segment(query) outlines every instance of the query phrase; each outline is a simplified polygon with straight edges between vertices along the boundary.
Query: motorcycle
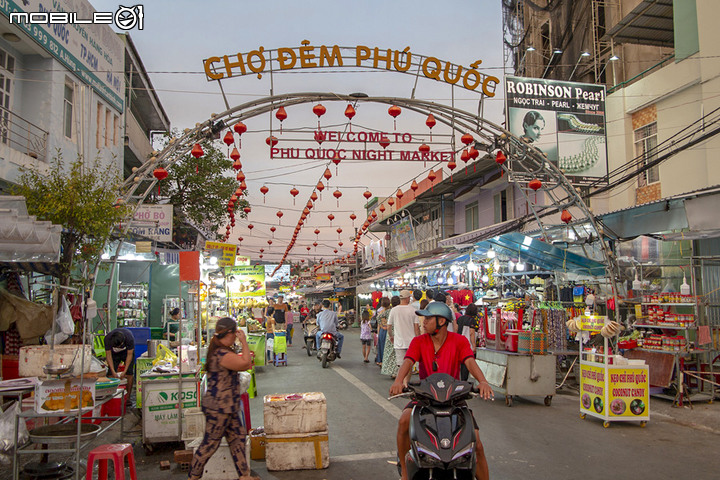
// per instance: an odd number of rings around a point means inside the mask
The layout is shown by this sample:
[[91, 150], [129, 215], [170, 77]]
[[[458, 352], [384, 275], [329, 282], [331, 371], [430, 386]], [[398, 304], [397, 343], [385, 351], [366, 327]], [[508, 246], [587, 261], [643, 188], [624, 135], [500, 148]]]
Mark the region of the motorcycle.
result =
[[[418, 402], [412, 409], [410, 425], [410, 441], [411, 447], [406, 456], [406, 465], [408, 478], [413, 480], [428, 479], [447, 479], [470, 480], [475, 478], [476, 460], [476, 440], [472, 415], [468, 407], [463, 401], [474, 396], [478, 391], [471, 383], [458, 380], [449, 375], [437, 373], [419, 381], [409, 382], [405, 393], [393, 397], [410, 397]], [[400, 462], [397, 469], [401, 473]]]
[[338, 330], [344, 330], [348, 328], [348, 322], [346, 318], [344, 317], [340, 318], [339, 318], [338, 322], [337, 327]]
[[318, 328], [315, 318], [308, 318], [303, 325], [303, 330], [305, 345], [307, 352], [308, 356], [312, 356], [312, 354], [316, 349], [316, 335]]
[[331, 333], [323, 333], [321, 336], [320, 346], [318, 350], [318, 358], [321, 362], [323, 368], [327, 368], [329, 362], [334, 361], [337, 356], [337, 338]]

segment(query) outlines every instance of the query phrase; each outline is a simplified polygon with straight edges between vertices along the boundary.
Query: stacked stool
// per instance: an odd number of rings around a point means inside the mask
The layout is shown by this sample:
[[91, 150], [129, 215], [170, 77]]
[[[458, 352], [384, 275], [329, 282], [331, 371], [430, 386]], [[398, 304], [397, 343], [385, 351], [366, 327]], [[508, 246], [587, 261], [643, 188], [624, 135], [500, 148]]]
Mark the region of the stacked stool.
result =
[[115, 476], [115, 480], [125, 480], [125, 469], [124, 462], [127, 457], [131, 480], [137, 480], [136, 470], [133, 450], [130, 444], [125, 443], [123, 444], [110, 444], [102, 445], [90, 451], [88, 456], [87, 469], [87, 477], [91, 478], [95, 461], [97, 460], [99, 468], [98, 480], [107, 480], [108, 468], [108, 459], [113, 461]]

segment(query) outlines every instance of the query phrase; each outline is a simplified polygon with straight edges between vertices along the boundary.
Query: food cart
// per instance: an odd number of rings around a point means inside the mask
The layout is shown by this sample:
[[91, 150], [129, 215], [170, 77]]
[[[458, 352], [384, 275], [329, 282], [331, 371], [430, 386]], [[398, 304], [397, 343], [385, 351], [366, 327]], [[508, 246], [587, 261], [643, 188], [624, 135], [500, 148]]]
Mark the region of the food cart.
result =
[[164, 442], [181, 441], [182, 437], [182, 410], [188, 408], [199, 407], [199, 383], [195, 372], [182, 374], [182, 381], [179, 373], [169, 373], [161, 374], [149, 372], [141, 375], [142, 389], [142, 435], [144, 448], [149, 452], [153, 450], [153, 444]]

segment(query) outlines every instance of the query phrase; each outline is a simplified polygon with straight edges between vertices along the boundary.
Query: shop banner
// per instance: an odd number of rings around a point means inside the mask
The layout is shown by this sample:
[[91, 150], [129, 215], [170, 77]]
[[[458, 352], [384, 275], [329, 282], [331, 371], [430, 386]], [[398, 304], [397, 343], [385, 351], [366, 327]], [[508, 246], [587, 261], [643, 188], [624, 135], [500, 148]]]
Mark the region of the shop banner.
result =
[[245, 266], [225, 267], [227, 294], [228, 298], [263, 297], [266, 295], [265, 275], [265, 269], [263, 265], [256, 265], [252, 266]]
[[196, 251], [181, 251], [179, 254], [179, 281], [199, 281], [200, 277], [200, 252]]
[[384, 240], [374, 240], [376, 241], [371, 241], [369, 245], [365, 246], [363, 254], [362, 268], [373, 268], [384, 265], [386, 263], [385, 248], [385, 244]]
[[235, 265], [235, 260], [237, 249], [236, 245], [232, 244], [223, 243], [217, 242], [206, 241], [204, 250], [222, 250], [222, 256], [218, 260], [218, 267], [231, 267]]
[[331, 281], [331, 277], [332, 278], [330, 273], [319, 273], [315, 275], [315, 277], [316, 281], [321, 282], [327, 282]]
[[610, 381], [609, 392], [609, 412], [610, 416], [621, 417], [630, 417], [632, 418], [641, 416], [645, 417], [649, 416], [648, 408], [649, 404], [648, 366], [630, 367], [614, 367], [609, 370]]
[[605, 368], [601, 366], [597, 366], [581, 364], [580, 369], [581, 376], [580, 383], [580, 391], [581, 411], [585, 411], [594, 414], [605, 415]]
[[[532, 78], [506, 76], [505, 81], [507, 117], [510, 132], [545, 153], [548, 160], [557, 166], [574, 183], [586, 184], [607, 176], [608, 170], [606, 141], [605, 104], [606, 91], [604, 85], [589, 84]], [[520, 168], [517, 173], [524, 173]]]
[[603, 327], [608, 319], [606, 316], [586, 316], [584, 315], [579, 317], [577, 324], [578, 328], [583, 331], [600, 332]]
[[140, 205], [135, 212], [133, 219], [130, 223], [129, 231], [137, 235], [161, 242], [171, 242], [173, 238], [173, 205]]
[[251, 263], [251, 258], [248, 256], [243, 256], [237, 255], [235, 261], [235, 265], [238, 266], [249, 266]]
[[273, 282], [288, 283], [290, 280], [290, 265], [282, 265], [273, 276], [273, 273], [278, 266], [277, 264], [271, 264], [269, 265], [265, 265], [265, 282]]
[[411, 217], [408, 216], [395, 223], [391, 227], [391, 245], [393, 249], [397, 254], [399, 260], [404, 260], [415, 257], [419, 254], [413, 225]]

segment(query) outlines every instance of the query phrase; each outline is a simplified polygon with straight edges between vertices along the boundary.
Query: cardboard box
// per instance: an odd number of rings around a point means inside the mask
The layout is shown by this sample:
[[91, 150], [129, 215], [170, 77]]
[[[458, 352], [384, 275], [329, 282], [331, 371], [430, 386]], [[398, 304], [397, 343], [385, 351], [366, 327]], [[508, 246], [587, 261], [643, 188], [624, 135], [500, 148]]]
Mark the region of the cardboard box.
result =
[[35, 411], [40, 414], [49, 414], [68, 413], [76, 411], [79, 407], [78, 397], [82, 398], [80, 408], [84, 411], [91, 411], [95, 405], [95, 378], [86, 378], [83, 383], [82, 394], [80, 391], [80, 379], [55, 380], [43, 381], [36, 386], [35, 391]]
[[269, 435], [278, 435], [295, 433], [300, 434], [328, 431], [326, 398], [322, 392], [308, 392], [302, 393], [268, 395], [264, 397], [263, 411], [265, 432]]
[[249, 435], [250, 441], [250, 456], [252, 460], [264, 460], [266, 456], [266, 438], [264, 433], [256, 435]]
[[266, 435], [266, 466], [269, 471], [279, 471], [309, 469], [323, 469], [329, 467], [329, 446], [328, 431], [303, 434], [277, 435]]

